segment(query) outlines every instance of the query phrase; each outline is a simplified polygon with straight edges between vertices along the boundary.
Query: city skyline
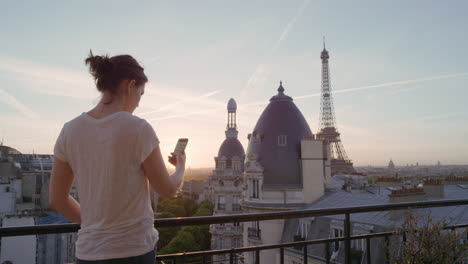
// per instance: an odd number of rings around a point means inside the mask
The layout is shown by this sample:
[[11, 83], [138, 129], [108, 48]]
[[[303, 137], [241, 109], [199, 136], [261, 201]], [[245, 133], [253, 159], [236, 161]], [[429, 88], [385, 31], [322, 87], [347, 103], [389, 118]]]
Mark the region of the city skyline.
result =
[[189, 137], [187, 165], [193, 167], [212, 167], [220, 144], [224, 139], [226, 105], [231, 96], [237, 101], [239, 140], [247, 148], [247, 134], [251, 133], [257, 119], [282, 80], [286, 95], [291, 96], [307, 120], [313, 133], [317, 133], [320, 104], [322, 35], [326, 36], [327, 49], [330, 53], [330, 70], [337, 122], [347, 153], [356, 166], [386, 165], [391, 157], [398, 167], [413, 163], [425, 164], [467, 164], [468, 144], [465, 139], [468, 134], [468, 111], [466, 106], [468, 71], [467, 52], [463, 47], [468, 43], [468, 38], [461, 33], [468, 20], [463, 14], [467, 4], [455, 1], [450, 4], [400, 1], [377, 4], [367, 0], [354, 3], [327, 3], [323, 1], [257, 2], [257, 6], [245, 3], [219, 3], [208, 1], [202, 3], [178, 5], [173, 3], [148, 2], [138, 7], [115, 4], [106, 14], [108, 2], [54, 3], [53, 8], [35, 3], [24, 6], [18, 3], [6, 4], [0, 13], [0, 32], [8, 41], [0, 44], [0, 112], [0, 138], [4, 138], [4, 144], [26, 153], [50, 153], [63, 123], [92, 108], [100, 99], [83, 61], [91, 48], [95, 54], [108, 53], [112, 55], [129, 53], [142, 63], [150, 80], [136, 115], [146, 119], [151, 123], [160, 139], [162, 154], [171, 152], [179, 137]]

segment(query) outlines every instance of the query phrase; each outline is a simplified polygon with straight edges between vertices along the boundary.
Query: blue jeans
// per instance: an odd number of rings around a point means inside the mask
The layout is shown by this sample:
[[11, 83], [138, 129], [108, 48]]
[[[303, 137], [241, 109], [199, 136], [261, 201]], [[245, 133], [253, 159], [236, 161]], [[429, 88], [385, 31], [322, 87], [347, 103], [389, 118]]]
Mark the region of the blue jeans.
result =
[[132, 257], [102, 260], [90, 261], [77, 259], [77, 260], [76, 264], [154, 264], [155, 262], [155, 250], [154, 250], [142, 255]]

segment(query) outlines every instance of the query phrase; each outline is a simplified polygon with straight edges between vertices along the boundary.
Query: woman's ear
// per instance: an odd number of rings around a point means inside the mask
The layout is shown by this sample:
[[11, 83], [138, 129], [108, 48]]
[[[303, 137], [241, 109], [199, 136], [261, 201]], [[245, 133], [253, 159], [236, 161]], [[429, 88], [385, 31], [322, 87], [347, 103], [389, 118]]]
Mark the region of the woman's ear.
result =
[[128, 93], [129, 92], [133, 91], [134, 88], [136, 88], [136, 81], [134, 80], [130, 80], [127, 85], [128, 89]]
[[127, 80], [129, 79], [122, 81], [123, 94], [127, 95], [131, 93], [136, 84], [135, 80]]

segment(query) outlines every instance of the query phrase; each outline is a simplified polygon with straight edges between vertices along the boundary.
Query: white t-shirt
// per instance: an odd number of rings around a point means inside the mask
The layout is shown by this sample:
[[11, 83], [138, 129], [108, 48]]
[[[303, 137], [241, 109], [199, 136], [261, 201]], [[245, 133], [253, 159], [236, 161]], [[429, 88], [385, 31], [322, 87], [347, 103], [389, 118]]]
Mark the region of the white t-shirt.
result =
[[100, 119], [96, 119], [85, 113], [68, 122], [64, 125], [55, 145], [54, 154], [58, 159], [68, 162], [73, 171], [81, 209], [81, 228], [78, 232], [78, 238], [76, 244], [76, 258], [84, 260], [97, 260], [128, 257], [142, 255], [154, 249], [158, 238], [158, 233], [154, 227], [154, 214], [150, 204], [149, 191], [149, 183], [144, 175], [141, 165], [159, 143], [158, 139], [151, 125], [145, 120], [126, 112], [117, 112]]

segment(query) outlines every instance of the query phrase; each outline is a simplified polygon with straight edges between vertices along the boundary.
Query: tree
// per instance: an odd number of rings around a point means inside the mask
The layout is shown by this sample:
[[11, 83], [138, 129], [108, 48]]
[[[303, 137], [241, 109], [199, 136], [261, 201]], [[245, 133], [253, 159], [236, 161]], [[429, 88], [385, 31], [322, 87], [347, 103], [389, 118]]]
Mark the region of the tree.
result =
[[[157, 248], [163, 248], [169, 244], [171, 240], [175, 237], [180, 229], [180, 227], [175, 226], [173, 227], [166, 227], [158, 228], [159, 236], [159, 238], [157, 244]], [[173, 218], [177, 217], [173, 214], [169, 212], [163, 212], [157, 216], [157, 219], [166, 218]]]
[[463, 239], [467, 234], [467, 229], [463, 230], [447, 230], [446, 228], [448, 225], [446, 221], [434, 221], [430, 215], [417, 214], [407, 213], [401, 229], [397, 233], [397, 237], [406, 237], [405, 241], [399, 241], [395, 243], [395, 247], [390, 249], [389, 259], [390, 263], [401, 264], [452, 263], [461, 263], [464, 259], [468, 257], [468, 244]]
[[188, 252], [201, 250], [199, 245], [196, 241], [194, 237], [189, 231], [185, 230], [181, 230], [174, 239], [172, 239], [170, 243], [159, 252], [159, 254], [171, 254], [173, 253]]
[[196, 204], [195, 200], [189, 199], [183, 199], [183, 202], [184, 208], [186, 212], [187, 216], [191, 216], [195, 214], [198, 208], [197, 203]]
[[[190, 226], [182, 228], [177, 235], [170, 242], [166, 247], [162, 248], [158, 254], [167, 254], [185, 252], [190, 252], [202, 250], [206, 250], [210, 248], [211, 240], [211, 235], [209, 232], [209, 225], [199, 225], [195, 226]], [[213, 205], [207, 201], [203, 201], [198, 207], [198, 209], [194, 216], [209, 216], [213, 214]]]
[[158, 205], [158, 211], [165, 212], [169, 212], [173, 214], [178, 217], [184, 217], [189, 216], [186, 210], [184, 205], [184, 201], [180, 198], [167, 198], [169, 199], [164, 199], [159, 202]]

